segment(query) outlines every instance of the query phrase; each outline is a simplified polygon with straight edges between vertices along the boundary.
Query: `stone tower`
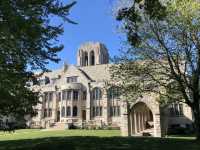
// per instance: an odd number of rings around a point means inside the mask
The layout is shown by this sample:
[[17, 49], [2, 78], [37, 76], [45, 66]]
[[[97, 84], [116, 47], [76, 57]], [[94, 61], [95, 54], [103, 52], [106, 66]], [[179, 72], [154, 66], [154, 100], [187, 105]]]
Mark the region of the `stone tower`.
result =
[[80, 46], [79, 51], [78, 49], [77, 60], [77, 66], [92, 66], [102, 64], [107, 64], [109, 61], [109, 56], [108, 51], [104, 44], [98, 42], [94, 43], [93, 42], [89, 42], [87, 43], [86, 43]]

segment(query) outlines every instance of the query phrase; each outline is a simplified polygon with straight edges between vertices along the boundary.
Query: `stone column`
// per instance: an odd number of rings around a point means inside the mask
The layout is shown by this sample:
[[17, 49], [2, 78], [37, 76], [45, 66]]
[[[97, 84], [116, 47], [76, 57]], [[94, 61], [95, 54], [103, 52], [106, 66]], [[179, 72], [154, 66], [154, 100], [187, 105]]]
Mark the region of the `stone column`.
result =
[[43, 117], [43, 110], [44, 112], [43, 108], [44, 106], [43, 102], [44, 104], [43, 100], [43, 96], [41, 96], [40, 98], [39, 96], [39, 101], [42, 103], [37, 105], [39, 105], [39, 110], [41, 111], [38, 111], [38, 119], [41, 121]]
[[62, 109], [63, 97], [63, 91], [61, 91], [61, 99], [59, 107], [60, 111], [60, 123], [62, 119]]
[[161, 124], [160, 119], [160, 113], [156, 114], [155, 113], [153, 119], [154, 117], [153, 121], [154, 119], [154, 137], [161, 137], [161, 131], [160, 122]]
[[74, 104], [73, 99], [73, 90], [72, 89], [70, 95], [71, 95], [69, 100], [68, 100], [65, 102], [70, 101], [68, 103], [72, 104], [70, 105], [71, 109], [71, 117], [73, 117], [73, 102]]
[[87, 92], [86, 105], [86, 121], [90, 121], [91, 119], [91, 113], [90, 109], [91, 99], [91, 94], [90, 96], [91, 92], [90, 90], [91, 86], [90, 88], [90, 83], [88, 83]]
[[55, 92], [53, 92], [53, 96], [52, 105], [52, 118], [54, 121], [55, 122], [57, 118], [56, 117], [56, 112], [57, 114], [56, 110], [57, 112], [56, 106], [57, 108], [57, 93]]
[[136, 120], [137, 129], [137, 133], [141, 132], [140, 131], [140, 119], [139, 121], [140, 117], [139, 119], [139, 113], [137, 111], [136, 116], [137, 119]]
[[133, 119], [134, 121], [133, 116], [133, 112], [131, 111], [129, 116], [130, 120], [130, 130], [131, 136], [133, 133]]
[[137, 132], [137, 118], [135, 110], [134, 112], [134, 127], [135, 131], [134, 134], [138, 133]]
[[140, 112], [138, 112], [138, 123], [139, 133], [141, 130], [141, 119]]
[[122, 112], [121, 117], [121, 123], [122, 121], [121, 126], [121, 135], [124, 136], [130, 136], [130, 128], [129, 113], [128, 108], [129, 108], [128, 104], [125, 100], [123, 103], [122, 101], [122, 105], [121, 109], [122, 107], [121, 112]]
[[143, 119], [142, 112], [140, 112], [140, 132], [143, 131]]
[[146, 112], [143, 113], [144, 119], [144, 131], [146, 128], [146, 120], [147, 122], [146, 116]]
[[108, 124], [108, 114], [109, 116], [108, 112], [109, 106], [108, 105], [107, 92], [105, 89], [103, 92], [102, 99], [104, 102], [103, 101], [102, 114], [105, 121], [105, 124]]

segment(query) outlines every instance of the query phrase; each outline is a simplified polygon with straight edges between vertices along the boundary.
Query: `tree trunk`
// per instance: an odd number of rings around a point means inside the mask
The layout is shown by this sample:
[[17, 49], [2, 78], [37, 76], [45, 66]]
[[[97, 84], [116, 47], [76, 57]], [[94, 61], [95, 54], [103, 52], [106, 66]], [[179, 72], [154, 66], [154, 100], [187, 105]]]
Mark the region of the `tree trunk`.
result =
[[193, 108], [194, 119], [195, 131], [197, 140], [200, 141], [200, 111], [199, 102], [195, 103], [195, 104]]

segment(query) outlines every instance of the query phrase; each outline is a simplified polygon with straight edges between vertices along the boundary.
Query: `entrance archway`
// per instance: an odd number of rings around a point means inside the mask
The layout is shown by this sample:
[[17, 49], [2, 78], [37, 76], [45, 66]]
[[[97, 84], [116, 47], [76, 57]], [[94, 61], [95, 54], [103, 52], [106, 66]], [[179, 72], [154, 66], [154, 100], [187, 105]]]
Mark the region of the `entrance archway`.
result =
[[153, 114], [150, 108], [143, 102], [138, 102], [131, 108], [130, 117], [130, 123], [131, 135], [147, 135], [149, 136], [153, 134], [154, 130], [154, 121]]

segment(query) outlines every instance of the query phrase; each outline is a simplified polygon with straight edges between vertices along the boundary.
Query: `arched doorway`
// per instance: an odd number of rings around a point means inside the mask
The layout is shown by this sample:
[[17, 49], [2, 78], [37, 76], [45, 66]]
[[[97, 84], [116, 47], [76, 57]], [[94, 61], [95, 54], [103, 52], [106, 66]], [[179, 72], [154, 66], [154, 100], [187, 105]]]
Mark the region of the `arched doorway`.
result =
[[130, 123], [131, 135], [146, 135], [151, 136], [153, 134], [154, 130], [154, 121], [153, 114], [150, 108], [143, 102], [138, 102], [131, 108], [130, 117]]

